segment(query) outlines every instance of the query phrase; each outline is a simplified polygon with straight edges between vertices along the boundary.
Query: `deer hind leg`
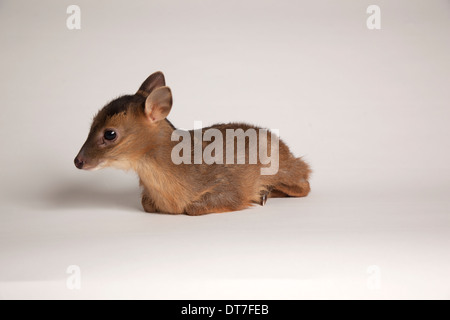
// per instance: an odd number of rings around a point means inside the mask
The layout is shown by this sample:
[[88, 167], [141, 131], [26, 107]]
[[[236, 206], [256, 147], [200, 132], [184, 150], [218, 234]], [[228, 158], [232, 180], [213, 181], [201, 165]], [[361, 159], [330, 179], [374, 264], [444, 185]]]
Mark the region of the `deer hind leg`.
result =
[[277, 195], [281, 196], [284, 194], [285, 196], [298, 197], [304, 197], [308, 195], [310, 191], [310, 186], [308, 181], [304, 180], [296, 183], [280, 183], [274, 186], [274, 188], [273, 193], [274, 191], [276, 196]]
[[190, 215], [202, 215], [210, 213], [220, 213], [241, 210], [247, 208], [250, 204], [239, 194], [237, 190], [224, 190], [221, 192], [206, 192], [201, 195], [198, 199], [190, 203], [185, 209], [185, 214]]
[[258, 203], [263, 207], [266, 203], [268, 198], [296, 197], [302, 197], [307, 196], [310, 190], [309, 182], [305, 180], [306, 181], [297, 182], [296, 184], [290, 183], [292, 184], [280, 183], [276, 184], [275, 186], [271, 187], [266, 191], [261, 191], [260, 199]]
[[268, 196], [270, 198], [279, 198], [286, 197], [289, 196], [285, 193], [281, 191], [276, 189], [272, 189]]
[[278, 176], [275, 180], [273, 184], [273, 188], [270, 194], [271, 197], [284, 197], [288, 196], [295, 197], [303, 197], [308, 195], [310, 191], [310, 185], [308, 181], [310, 170], [309, 166], [304, 161], [299, 158], [293, 158], [287, 161], [286, 167]]

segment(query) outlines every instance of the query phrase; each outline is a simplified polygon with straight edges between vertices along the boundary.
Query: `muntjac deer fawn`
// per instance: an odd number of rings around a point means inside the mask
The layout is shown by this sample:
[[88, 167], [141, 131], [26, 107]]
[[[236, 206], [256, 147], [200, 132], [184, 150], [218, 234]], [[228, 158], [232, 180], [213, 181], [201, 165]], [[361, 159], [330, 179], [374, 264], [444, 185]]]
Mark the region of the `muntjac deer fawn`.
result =
[[[310, 168], [302, 159], [294, 156], [286, 145], [278, 137], [267, 130], [243, 123], [218, 124], [211, 127], [188, 131], [177, 130], [166, 117], [172, 108], [172, 96], [170, 88], [165, 85], [164, 75], [159, 71], [148, 77], [134, 95], [124, 95], [110, 102], [98, 112], [94, 119], [87, 139], [74, 161], [76, 168], [90, 170], [108, 167], [137, 171], [142, 189], [142, 204], [145, 211], [173, 214], [199, 215], [240, 210], [255, 204], [264, 205], [269, 197], [302, 197], [308, 195], [310, 189], [309, 182]], [[184, 137], [184, 141], [186, 148], [178, 141]], [[274, 163], [267, 162], [269, 154]], [[236, 140], [238, 147], [234, 148]]]

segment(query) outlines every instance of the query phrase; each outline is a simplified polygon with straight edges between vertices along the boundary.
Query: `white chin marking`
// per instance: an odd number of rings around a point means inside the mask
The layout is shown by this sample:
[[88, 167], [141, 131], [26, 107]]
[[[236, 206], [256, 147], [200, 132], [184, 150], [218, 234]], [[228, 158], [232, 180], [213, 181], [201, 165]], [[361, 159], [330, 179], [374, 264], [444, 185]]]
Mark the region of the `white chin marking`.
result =
[[105, 164], [106, 163], [102, 162], [100, 163], [95, 167], [87, 169], [85, 170], [92, 171], [96, 171], [105, 167]]
[[127, 161], [112, 161], [114, 162], [110, 162], [109, 165], [110, 166], [114, 168], [127, 171], [131, 169], [131, 164]]

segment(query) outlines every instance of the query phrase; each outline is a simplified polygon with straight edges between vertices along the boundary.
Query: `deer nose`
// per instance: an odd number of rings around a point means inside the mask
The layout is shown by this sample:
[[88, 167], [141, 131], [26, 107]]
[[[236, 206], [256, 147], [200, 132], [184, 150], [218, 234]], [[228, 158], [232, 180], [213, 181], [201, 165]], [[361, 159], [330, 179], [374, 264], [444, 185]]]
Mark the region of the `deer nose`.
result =
[[82, 169], [85, 162], [86, 161], [84, 161], [77, 156], [74, 160], [74, 162], [75, 166], [79, 169]]

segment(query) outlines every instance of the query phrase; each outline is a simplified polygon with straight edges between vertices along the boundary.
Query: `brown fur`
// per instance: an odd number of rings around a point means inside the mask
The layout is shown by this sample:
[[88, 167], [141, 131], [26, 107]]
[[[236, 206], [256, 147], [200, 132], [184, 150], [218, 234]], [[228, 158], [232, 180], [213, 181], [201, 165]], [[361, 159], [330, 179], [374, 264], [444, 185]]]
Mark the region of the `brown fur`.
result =
[[[310, 188], [309, 183], [310, 167], [300, 158], [294, 157], [284, 142], [279, 141], [279, 171], [274, 175], [261, 175], [260, 169], [265, 166], [258, 161], [256, 164], [185, 164], [175, 165], [171, 159], [171, 150], [179, 141], [170, 141], [174, 126], [165, 118], [170, 110], [172, 102], [170, 88], [164, 87], [165, 82], [163, 74], [158, 72], [151, 75], [141, 86], [135, 95], [121, 97], [108, 104], [95, 117], [88, 137], [75, 161], [85, 169], [91, 169], [110, 166], [126, 170], [135, 170], [139, 176], [142, 189], [142, 204], [145, 211], [175, 214], [201, 215], [205, 213], [234, 211], [246, 208], [256, 203], [261, 205], [263, 197], [284, 197], [288, 196], [301, 197], [308, 195]], [[260, 129], [251, 125], [240, 123], [218, 124], [211, 127], [219, 130], [223, 133], [225, 145], [226, 129]], [[106, 129], [113, 129], [118, 135], [116, 142], [105, 141], [103, 135]], [[248, 138], [246, 138], [246, 153], [248, 161]], [[203, 142], [203, 148], [211, 142]], [[270, 135], [268, 135], [268, 143], [270, 148]], [[193, 142], [193, 135], [191, 130], [191, 139]]]

